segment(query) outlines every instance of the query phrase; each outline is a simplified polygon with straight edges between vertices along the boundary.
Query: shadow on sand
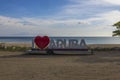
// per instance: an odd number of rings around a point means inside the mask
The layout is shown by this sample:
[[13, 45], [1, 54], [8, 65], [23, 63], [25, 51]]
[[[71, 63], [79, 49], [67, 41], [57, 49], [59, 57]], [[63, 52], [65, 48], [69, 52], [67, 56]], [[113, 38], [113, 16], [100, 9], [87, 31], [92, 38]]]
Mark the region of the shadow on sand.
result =
[[24, 54], [18, 54], [14, 55], [16, 54], [12, 55], [6, 55], [0, 56], [0, 58], [48, 58], [61, 57], [65, 57], [78, 56], [90, 56], [90, 54], [54, 54], [50, 55], [46, 54], [28, 54], [22, 53]]

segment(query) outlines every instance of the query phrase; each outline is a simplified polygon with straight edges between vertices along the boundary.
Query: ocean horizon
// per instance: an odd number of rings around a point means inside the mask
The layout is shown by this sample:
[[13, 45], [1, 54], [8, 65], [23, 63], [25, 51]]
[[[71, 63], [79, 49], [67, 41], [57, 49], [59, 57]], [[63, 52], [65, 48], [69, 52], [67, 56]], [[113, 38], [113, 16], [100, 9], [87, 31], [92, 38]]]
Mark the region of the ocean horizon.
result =
[[[120, 37], [50, 37], [50, 39], [60, 39], [60, 38], [64, 39], [62, 38], [66, 39], [64, 38], [71, 39], [81, 39], [79, 40], [84, 39], [85, 40], [87, 44], [120, 44]], [[0, 43], [11, 42], [18, 42], [16, 43], [22, 42], [27, 43], [31, 43], [34, 38], [35, 37], [28, 37], [30, 36], [26, 37], [25, 36], [21, 37], [23, 36], [19, 37], [15, 36], [17, 37], [0, 37]]]

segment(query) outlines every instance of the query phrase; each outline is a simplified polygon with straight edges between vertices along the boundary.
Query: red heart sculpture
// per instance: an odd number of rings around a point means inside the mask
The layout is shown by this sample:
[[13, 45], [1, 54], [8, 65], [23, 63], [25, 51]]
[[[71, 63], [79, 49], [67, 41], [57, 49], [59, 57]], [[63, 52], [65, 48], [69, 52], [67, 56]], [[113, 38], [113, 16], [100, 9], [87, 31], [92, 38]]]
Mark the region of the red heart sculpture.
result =
[[40, 36], [36, 36], [34, 40], [35, 44], [41, 49], [43, 49], [47, 47], [49, 45], [50, 41], [49, 37], [47, 36], [42, 37]]

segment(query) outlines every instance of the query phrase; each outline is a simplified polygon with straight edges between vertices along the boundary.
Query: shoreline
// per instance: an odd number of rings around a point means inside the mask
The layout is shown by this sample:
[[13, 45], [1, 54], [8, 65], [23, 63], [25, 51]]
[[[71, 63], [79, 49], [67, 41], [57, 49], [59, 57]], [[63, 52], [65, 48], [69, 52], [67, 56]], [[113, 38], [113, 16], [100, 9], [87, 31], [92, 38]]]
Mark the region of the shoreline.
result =
[[[0, 46], [5, 46], [10, 47], [11, 46], [24, 47], [32, 47], [32, 43], [28, 42], [0, 42]], [[120, 47], [120, 44], [87, 44], [88, 47], [93, 48], [109, 48]]]

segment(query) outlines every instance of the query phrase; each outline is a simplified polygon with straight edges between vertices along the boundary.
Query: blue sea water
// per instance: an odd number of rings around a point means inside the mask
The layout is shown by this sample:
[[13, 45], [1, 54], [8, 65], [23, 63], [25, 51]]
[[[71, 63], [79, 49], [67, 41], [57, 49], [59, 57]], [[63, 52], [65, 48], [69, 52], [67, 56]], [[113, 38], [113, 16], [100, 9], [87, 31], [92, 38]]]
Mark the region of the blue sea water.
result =
[[[85, 40], [87, 44], [120, 44], [120, 37], [49, 37], [52, 39], [64, 38], [64, 39], [68, 38], [66, 39], [84, 39]], [[31, 43], [34, 38], [35, 37], [0, 37], [0, 42], [20, 42]]]

